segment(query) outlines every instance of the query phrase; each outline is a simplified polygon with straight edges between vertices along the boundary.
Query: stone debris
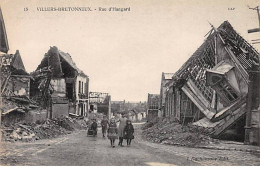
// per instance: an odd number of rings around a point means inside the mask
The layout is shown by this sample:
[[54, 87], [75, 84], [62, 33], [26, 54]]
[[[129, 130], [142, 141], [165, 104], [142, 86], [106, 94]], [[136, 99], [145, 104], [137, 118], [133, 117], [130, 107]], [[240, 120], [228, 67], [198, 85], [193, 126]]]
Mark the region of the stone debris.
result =
[[157, 143], [172, 145], [178, 145], [183, 146], [194, 147], [203, 145], [207, 145], [212, 143], [216, 143], [216, 145], [219, 141], [220, 140], [210, 138], [210, 137], [201, 131], [191, 125], [183, 126], [181, 124], [173, 122], [169, 122], [168, 123], [166, 119], [160, 119], [158, 118], [153, 121], [147, 123], [142, 127], [143, 131], [143, 137], [149, 141]]
[[70, 134], [72, 131], [86, 129], [87, 125], [84, 119], [73, 119], [69, 117], [63, 117], [65, 118], [57, 119], [48, 119], [42, 123], [21, 124], [17, 123], [16, 124], [12, 124], [9, 126], [2, 126], [2, 139], [5, 141], [16, 142], [14, 141], [30, 142], [41, 139], [45, 139], [57, 137], [60, 135]]

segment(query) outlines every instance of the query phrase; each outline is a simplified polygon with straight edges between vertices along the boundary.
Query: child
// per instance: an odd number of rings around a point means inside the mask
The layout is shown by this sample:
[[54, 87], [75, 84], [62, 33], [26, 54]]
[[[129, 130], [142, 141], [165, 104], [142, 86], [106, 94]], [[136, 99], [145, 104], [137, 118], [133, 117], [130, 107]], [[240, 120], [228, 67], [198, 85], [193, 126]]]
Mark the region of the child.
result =
[[116, 123], [114, 119], [111, 119], [107, 133], [108, 133], [107, 137], [109, 138], [111, 143], [111, 147], [115, 148], [113, 147], [115, 147], [114, 142], [115, 144], [115, 139], [118, 139], [118, 131]]
[[134, 134], [133, 136], [134, 130], [134, 128], [131, 122], [131, 120], [127, 120], [126, 127], [125, 125], [124, 132], [124, 137], [127, 141], [127, 146], [130, 146], [131, 144], [131, 140], [134, 139]]

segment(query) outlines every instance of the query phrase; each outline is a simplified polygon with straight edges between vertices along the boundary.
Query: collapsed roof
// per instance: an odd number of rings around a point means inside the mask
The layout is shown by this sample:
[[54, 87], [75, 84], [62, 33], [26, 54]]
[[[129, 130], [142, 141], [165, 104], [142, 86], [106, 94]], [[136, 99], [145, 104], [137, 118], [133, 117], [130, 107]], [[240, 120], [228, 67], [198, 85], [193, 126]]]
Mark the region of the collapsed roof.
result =
[[[177, 82], [178, 80], [182, 79], [186, 79], [193, 74], [197, 74], [196, 80], [202, 80], [202, 82], [205, 82], [205, 77], [206, 69], [212, 69], [215, 65], [215, 48], [216, 48], [215, 44], [214, 39], [216, 35], [220, 35], [220, 37], [225, 45], [230, 47], [232, 51], [236, 54], [237, 59], [243, 67], [247, 72], [252, 68], [254, 64], [259, 64], [259, 53], [244, 39], [236, 32], [228, 21], [223, 22], [217, 29], [213, 27], [210, 32], [208, 36], [204, 42], [173, 76], [173, 81]], [[207, 89], [210, 90], [210, 88]]]
[[[216, 112], [214, 104], [216, 101], [216, 92], [214, 86], [207, 84], [207, 72], [217, 73], [221, 76], [232, 72], [233, 67], [235, 66], [238, 72], [235, 76], [241, 76], [244, 82], [242, 83], [248, 83], [249, 79], [249, 71], [254, 70], [257, 66], [259, 70], [259, 53], [244, 39], [236, 32], [228, 21], [224, 21], [217, 29], [213, 26], [206, 39], [204, 42], [173, 76], [172, 80], [168, 84], [182, 89], [183, 91], [201, 111], [206, 117], [194, 123], [194, 125], [209, 129], [213, 135], [218, 136], [236, 121], [244, 115], [246, 111], [246, 91], [232, 101], [225, 105], [222, 101], [224, 108], [217, 111]], [[228, 55], [230, 63], [224, 63], [220, 62]], [[239, 90], [236, 84], [234, 89]]]
[[2, 61], [3, 67], [10, 67], [12, 74], [13, 75], [29, 75], [26, 71], [20, 54], [18, 49], [17, 51], [16, 49], [16, 53], [14, 55], [12, 54], [6, 54], [2, 55]]
[[45, 68], [43, 67], [47, 67], [51, 66], [53, 74], [53, 77], [62, 77], [66, 76], [69, 77], [73, 77], [79, 74], [83, 76], [87, 77], [82, 70], [79, 69], [76, 65], [69, 53], [66, 53], [60, 50], [57, 47], [53, 46], [55, 47], [51, 47], [50, 49], [45, 55], [40, 64], [37, 68], [36, 70], [39, 70]]

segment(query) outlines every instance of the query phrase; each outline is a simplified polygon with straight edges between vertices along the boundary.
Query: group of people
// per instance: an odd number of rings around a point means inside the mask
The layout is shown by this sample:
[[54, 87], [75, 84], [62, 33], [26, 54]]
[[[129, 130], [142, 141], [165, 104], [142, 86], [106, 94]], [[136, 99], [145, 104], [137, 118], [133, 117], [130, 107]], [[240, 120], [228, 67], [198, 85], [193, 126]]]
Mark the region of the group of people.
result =
[[[132, 124], [131, 120], [129, 120], [124, 116], [119, 119], [119, 121], [116, 121], [113, 117], [109, 122], [105, 115], [102, 121], [101, 122], [102, 132], [104, 139], [106, 136], [105, 137], [106, 133], [109, 140], [110, 138], [110, 143], [113, 148], [115, 147], [115, 140], [118, 139], [119, 139], [119, 141], [118, 145], [122, 147], [123, 147], [123, 140], [125, 139], [127, 142], [127, 146], [130, 146], [131, 144], [132, 139], [134, 139], [134, 128]], [[92, 123], [91, 129], [93, 126], [93, 130], [97, 131], [97, 124], [94, 120], [94, 124]], [[117, 128], [117, 122], [119, 122], [119, 126]]]

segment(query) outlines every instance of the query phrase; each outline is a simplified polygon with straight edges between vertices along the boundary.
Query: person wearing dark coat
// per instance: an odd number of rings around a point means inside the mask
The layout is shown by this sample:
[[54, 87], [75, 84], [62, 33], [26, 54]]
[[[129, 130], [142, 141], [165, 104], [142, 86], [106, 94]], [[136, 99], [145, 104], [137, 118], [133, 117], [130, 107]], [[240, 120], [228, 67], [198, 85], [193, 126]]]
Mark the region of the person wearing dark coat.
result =
[[115, 139], [118, 139], [118, 129], [116, 123], [114, 119], [111, 119], [107, 133], [108, 133], [107, 136], [109, 140], [110, 138], [111, 147], [115, 148], [113, 147], [115, 147], [114, 142], [115, 144]]
[[93, 136], [96, 136], [97, 134], [97, 124], [96, 119], [93, 119], [93, 121], [91, 125], [91, 130], [93, 130]]
[[107, 116], [104, 116], [102, 121], [101, 122], [102, 130], [103, 138], [105, 138], [105, 134], [106, 134], [109, 123], [106, 117]]
[[127, 141], [127, 146], [130, 146], [131, 144], [132, 139], [134, 139], [134, 134], [133, 136], [134, 132], [134, 128], [131, 122], [131, 120], [127, 120], [126, 123], [126, 125], [124, 129], [124, 139], [128, 140]]

